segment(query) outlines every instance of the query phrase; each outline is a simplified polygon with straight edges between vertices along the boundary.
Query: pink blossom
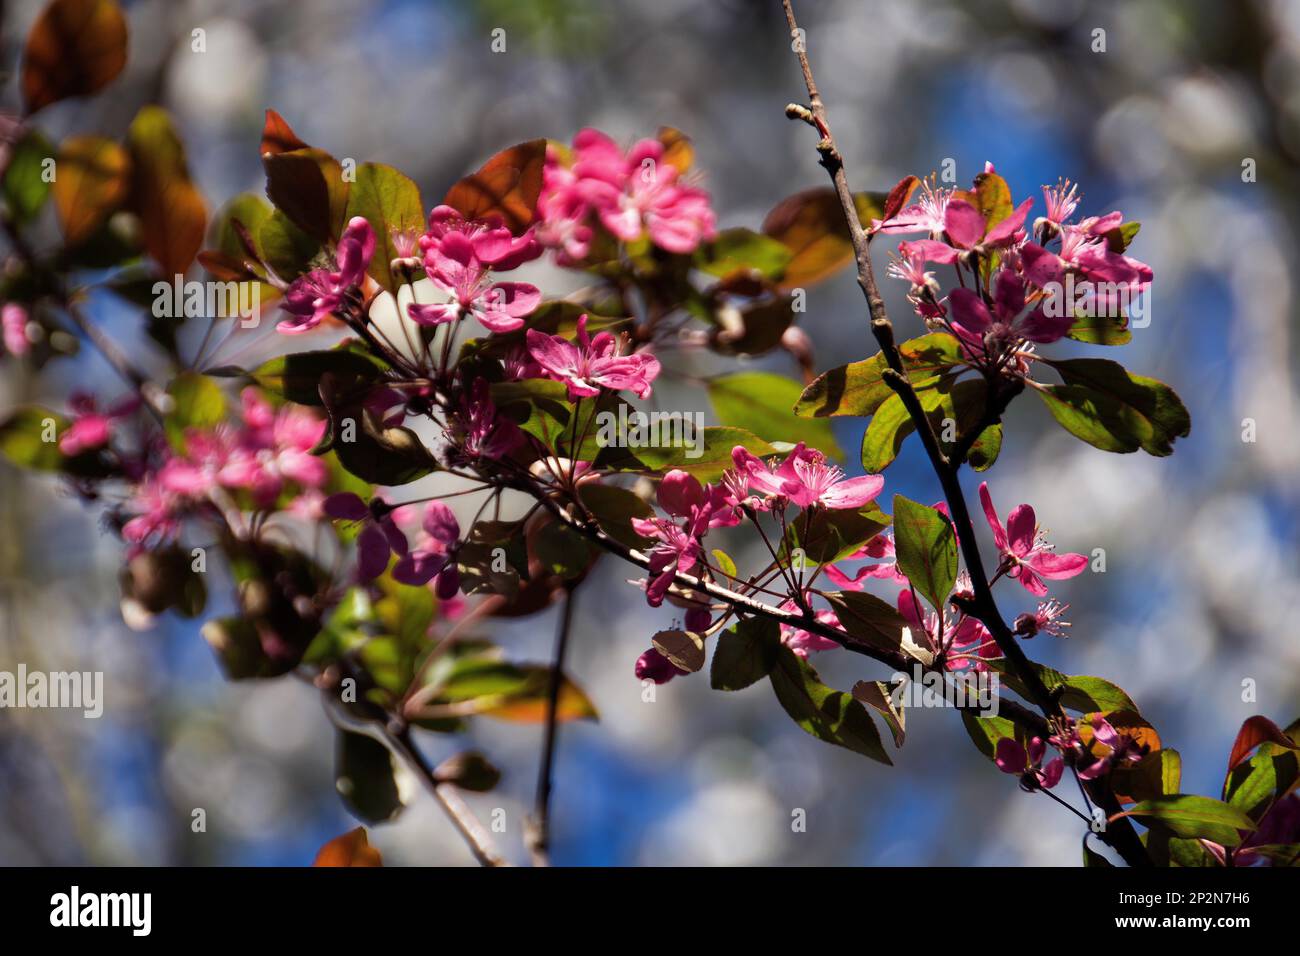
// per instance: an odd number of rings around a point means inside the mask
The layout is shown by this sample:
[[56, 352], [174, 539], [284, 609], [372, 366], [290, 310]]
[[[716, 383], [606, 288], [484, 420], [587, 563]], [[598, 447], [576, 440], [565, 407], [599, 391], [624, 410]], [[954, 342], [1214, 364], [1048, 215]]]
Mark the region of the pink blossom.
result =
[[635, 675], [638, 680], [652, 680], [656, 685], [661, 685], [686, 672], [681, 670], [655, 648], [651, 647], [637, 659], [634, 670]]
[[435, 305], [409, 304], [408, 315], [420, 325], [436, 325], [453, 321], [464, 315], [471, 315], [492, 332], [508, 332], [523, 327], [525, 316], [532, 313], [541, 302], [541, 293], [534, 285], [521, 282], [494, 282], [494, 273], [512, 269], [540, 255], [542, 250], [530, 232], [517, 238], [498, 220], [465, 220], [450, 206], [438, 206], [430, 213], [428, 230], [420, 239], [426, 273], [437, 287], [452, 296], [452, 302]]
[[6, 303], [0, 310], [0, 326], [2, 330], [4, 347], [12, 355], [21, 356], [30, 351], [31, 344], [27, 336], [28, 314], [24, 307], [15, 303]]
[[400, 557], [392, 572], [393, 579], [411, 585], [423, 585], [437, 577], [435, 589], [439, 597], [445, 599], [454, 596], [459, 591], [459, 574], [455, 558], [460, 539], [460, 526], [454, 514], [446, 504], [440, 501], [430, 501], [425, 509], [421, 533], [414, 547]]
[[884, 478], [873, 474], [845, 479], [843, 470], [826, 462], [824, 455], [800, 442], [774, 470], [742, 446], [733, 447], [732, 457], [737, 470], [748, 478], [750, 488], [775, 497], [787, 499], [803, 509], [819, 505], [832, 509], [861, 508], [878, 495], [884, 484]]
[[316, 269], [296, 279], [286, 291], [281, 308], [295, 318], [279, 322], [276, 330], [285, 334], [299, 334], [315, 329], [326, 316], [341, 311], [348, 296], [362, 284], [375, 249], [376, 237], [369, 223], [364, 217], [357, 216], [350, 220], [335, 250], [336, 270]]
[[406, 538], [393, 521], [391, 507], [378, 497], [369, 505], [355, 493], [344, 492], [329, 496], [324, 502], [324, 511], [331, 518], [359, 523], [363, 527], [357, 539], [358, 553], [358, 576], [363, 581], [369, 581], [381, 575], [387, 568], [391, 555], [395, 554], [400, 558], [407, 554], [409, 548]]
[[1108, 753], [1079, 771], [1078, 775], [1081, 779], [1090, 780], [1103, 776], [1114, 766], [1124, 766], [1138, 762], [1150, 751], [1148, 746], [1140, 743], [1131, 736], [1120, 734], [1104, 717], [1094, 716], [1091, 722], [1095, 741], [1108, 748]]
[[951, 244], [964, 250], [977, 249], [994, 249], [1014, 244], [1034, 201], [1030, 197], [1016, 207], [1005, 219], [990, 227], [982, 213], [967, 201], [960, 199], [953, 199], [948, 202], [944, 214], [944, 229]]
[[[841, 646], [835, 641], [795, 625], [782, 622], [780, 626], [780, 638], [782, 643], [791, 649], [796, 656], [806, 660], [810, 652], [818, 652], [837, 648]], [[832, 610], [819, 610], [814, 613], [814, 618], [818, 623], [838, 628], [841, 622]], [[779, 606], [783, 610], [797, 612], [801, 610], [794, 600], [788, 599]]]
[[[578, 214], [584, 205], [594, 211], [602, 225], [619, 240], [632, 243], [647, 234], [653, 243], [668, 252], [686, 254], [716, 235], [716, 221], [707, 192], [681, 182], [677, 168], [664, 160], [664, 146], [656, 139], [642, 139], [625, 152], [610, 137], [594, 129], [584, 129], [575, 136], [571, 178], [553, 171], [548, 178], [538, 208], [545, 218], [543, 234], [553, 243], [557, 236], [570, 237], [577, 243], [565, 251], [575, 259], [585, 255], [586, 237], [577, 232]], [[553, 157], [552, 166], [559, 166], [558, 157]]]
[[904, 586], [909, 581], [897, 568], [895, 553], [895, 544], [893, 534], [888, 531], [877, 535], [843, 560], [848, 561], [867, 559], [875, 559], [878, 563], [867, 565], [858, 569], [855, 575], [851, 577], [835, 565], [828, 565], [825, 569], [826, 576], [838, 587], [843, 590], [861, 590], [867, 578], [889, 580]]
[[310, 453], [321, 441], [326, 427], [325, 421], [304, 408], [289, 403], [276, 411], [253, 387], [241, 392], [245, 425], [219, 474], [220, 482], [228, 487], [249, 488], [260, 505], [269, 505], [278, 497], [287, 482], [294, 482], [306, 488], [319, 488], [328, 478], [328, 469], [323, 459]]
[[1027, 639], [1035, 636], [1039, 633], [1047, 633], [1057, 637], [1065, 637], [1064, 629], [1070, 627], [1070, 623], [1061, 618], [1070, 605], [1054, 600], [1040, 603], [1035, 612], [1022, 614], [1016, 618], [1013, 629], [1016, 634]]
[[121, 399], [105, 411], [99, 410], [96, 396], [85, 392], [74, 392], [68, 400], [74, 419], [59, 438], [59, 449], [65, 455], [73, 456], [100, 448], [107, 444], [111, 438], [115, 422], [133, 413], [140, 405], [139, 397], [133, 394]]
[[1008, 268], [1002, 267], [995, 276], [992, 315], [979, 293], [967, 288], [953, 289], [947, 298], [953, 328], [969, 349], [978, 354], [998, 355], [1007, 347], [1022, 339], [1043, 344], [1057, 341], [1069, 331], [1075, 318], [1067, 309], [1053, 318], [1040, 304], [1027, 308], [1024, 281]]
[[496, 407], [490, 398], [489, 387], [486, 380], [478, 378], [474, 382], [468, 394], [462, 395], [459, 411], [450, 422], [449, 432], [458, 443], [458, 452], [470, 461], [479, 458], [498, 459], [508, 456], [523, 440], [522, 432], [514, 421], [498, 414]]
[[1023, 777], [1027, 775], [1041, 788], [1050, 789], [1056, 786], [1063, 774], [1064, 762], [1060, 756], [1056, 756], [1044, 767], [1041, 762], [1046, 753], [1046, 743], [1039, 737], [1032, 738], [1027, 749], [1013, 737], [1004, 737], [998, 740], [995, 755], [995, 762], [999, 769], [1006, 773]]
[[1069, 179], [1063, 179], [1054, 187], [1043, 186], [1042, 190], [1047, 211], [1044, 220], [1059, 228], [1073, 216], [1080, 198], [1077, 193], [1077, 185], [1072, 184]]
[[926, 232], [935, 240], [944, 232], [946, 208], [953, 192], [952, 188], [937, 188], [931, 179], [920, 182], [917, 200], [902, 209], [888, 221], [873, 220], [872, 230], [884, 233], [909, 233]]
[[[697, 479], [683, 471], [674, 470], [667, 473], [661, 481], [658, 491], [658, 503], [671, 517], [632, 518], [631, 523], [637, 534], [656, 542], [648, 554], [650, 579], [646, 589], [648, 603], [653, 607], [660, 606], [678, 573], [692, 574], [698, 566], [702, 550], [700, 539], [708, 530], [712, 510]], [[679, 523], [672, 518], [685, 519]]]
[[615, 390], [629, 389], [643, 400], [651, 394], [651, 383], [661, 370], [658, 360], [648, 353], [620, 354], [620, 342], [610, 332], [603, 331], [590, 338], [586, 330], [588, 318], [585, 312], [577, 322], [577, 345], [560, 336], [529, 329], [526, 334], [527, 347], [532, 356], [550, 378], [567, 383], [569, 399], [597, 396], [603, 387]]
[[136, 548], [152, 548], [173, 539], [179, 531], [185, 503], [184, 497], [168, 489], [157, 477], [149, 475], [135, 488], [127, 509], [135, 514], [122, 525], [122, 537]]
[[1088, 565], [1088, 557], [1077, 553], [1056, 554], [1037, 526], [1035, 513], [1029, 504], [1018, 505], [1010, 514], [1005, 529], [1001, 523], [985, 482], [979, 486], [980, 499], [1002, 560], [1002, 566], [1010, 577], [1017, 579], [1032, 594], [1041, 597], [1047, 595], [1047, 588], [1042, 579], [1059, 580], [1071, 578], [1081, 573]]
[[908, 624], [915, 643], [947, 656], [946, 666], [950, 670], [960, 670], [972, 667], [980, 672], [987, 669], [986, 660], [1001, 656], [990, 633], [978, 620], [967, 615], [945, 615], [943, 631], [941, 635], [938, 614], [923, 607], [911, 589], [907, 588], [898, 593], [897, 609]]

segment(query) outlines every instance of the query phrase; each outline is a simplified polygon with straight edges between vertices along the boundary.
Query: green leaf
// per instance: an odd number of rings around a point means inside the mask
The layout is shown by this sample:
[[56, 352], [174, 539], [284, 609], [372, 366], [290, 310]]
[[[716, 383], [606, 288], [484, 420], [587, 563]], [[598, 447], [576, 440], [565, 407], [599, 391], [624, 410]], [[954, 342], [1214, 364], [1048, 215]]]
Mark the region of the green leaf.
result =
[[731, 374], [709, 381], [708, 390], [716, 415], [723, 425], [743, 428], [770, 441], [803, 442], [833, 458], [843, 459], [843, 452], [836, 442], [830, 423], [798, 417], [791, 410], [802, 392], [799, 384], [782, 375], [762, 371]]
[[726, 276], [738, 271], [755, 272], [767, 279], [779, 278], [792, 258], [789, 248], [777, 240], [745, 228], [732, 228], [720, 232], [716, 239], [699, 247], [695, 255], [695, 266], [703, 271], [719, 277]]
[[852, 697], [875, 710], [886, 723], [890, 730], [896, 747], [902, 747], [905, 739], [905, 713], [902, 700], [895, 702], [895, 692], [901, 685], [892, 686], [880, 681], [857, 681], [852, 690]]
[[320, 242], [295, 225], [282, 211], [277, 209], [259, 225], [256, 235], [256, 245], [264, 260], [280, 277], [289, 280], [310, 270], [313, 260], [321, 250]]
[[738, 572], [737, 567], [733, 559], [725, 552], [719, 549], [713, 549], [712, 554], [719, 570], [728, 577], [734, 579], [738, 579]]
[[787, 713], [805, 732], [826, 742], [843, 747], [888, 765], [892, 763], [884, 747], [869, 711], [849, 694], [832, 689], [821, 682], [813, 668], [786, 647], [782, 646], [777, 650], [777, 661], [769, 676], [778, 700]]
[[649, 518], [654, 511], [649, 504], [632, 491], [612, 485], [591, 483], [579, 486], [578, 495], [582, 503], [597, 520], [603, 530], [613, 538], [630, 547], [641, 548], [645, 542], [631, 527], [632, 518]]
[[891, 519], [873, 504], [861, 510], [845, 509], [832, 510], [821, 508], [804, 512], [790, 522], [781, 549], [781, 557], [790, 557], [795, 549], [802, 549], [804, 561], [815, 566], [840, 560], [855, 552], [887, 527]]
[[898, 568], [930, 602], [937, 611], [943, 609], [956, 578], [958, 562], [956, 538], [950, 520], [936, 509], [913, 501], [901, 495], [894, 495], [894, 529]]
[[39, 130], [29, 129], [17, 143], [12, 146], [9, 162], [0, 185], [0, 192], [14, 224], [21, 226], [36, 218], [51, 194], [51, 182], [47, 177], [47, 169], [54, 170], [53, 164], [47, 163], [55, 154], [54, 148]]
[[346, 807], [358, 819], [371, 824], [381, 823], [393, 818], [404, 809], [395, 777], [396, 770], [391, 754], [386, 746], [371, 737], [339, 730], [336, 741], [335, 786]]
[[1300, 765], [1296, 752], [1265, 743], [1258, 754], [1234, 767], [1227, 775], [1223, 789], [1223, 800], [1243, 812], [1259, 823], [1277, 802], [1294, 788], [1300, 777]]
[[694, 447], [655, 447], [635, 449], [635, 457], [648, 469], [659, 473], [678, 468], [694, 475], [702, 482], [716, 481], [727, 470], [733, 466], [732, 449], [741, 444], [755, 455], [761, 457], [777, 454], [777, 449], [745, 429], [721, 426], [703, 428], [703, 442], [697, 442]]
[[1128, 319], [1122, 316], [1089, 315], [1077, 315], [1075, 321], [1067, 333], [1067, 337], [1083, 343], [1111, 346], [1117, 346], [1129, 343], [1133, 337], [1128, 327]]
[[1126, 802], [1155, 799], [1179, 793], [1181, 778], [1181, 757], [1177, 750], [1166, 748], [1146, 754], [1138, 763], [1126, 766], [1115, 767], [1112, 771], [1111, 784], [1115, 793], [1127, 798]]
[[898, 653], [902, 648], [902, 631], [909, 625], [894, 607], [874, 595], [864, 592], [845, 591], [841, 592], [829, 592], [825, 595], [835, 611], [841, 626], [854, 640], [864, 645]]
[[[549, 666], [536, 664], [517, 664], [501, 660], [492, 655], [478, 655], [456, 659], [447, 674], [429, 674], [429, 680], [435, 680], [443, 687], [437, 702], [475, 701], [477, 713], [517, 722], [538, 723], [545, 719], [551, 672]], [[582, 719], [597, 719], [597, 711], [587, 695], [568, 676], [562, 676], [558, 714], [560, 722]]]
[[0, 452], [17, 466], [40, 471], [62, 471], [67, 460], [58, 447], [58, 439], [70, 423], [63, 417], [46, 408], [32, 405], [16, 408], [0, 425]]
[[199, 372], [183, 372], [169, 384], [167, 393], [171, 400], [171, 405], [164, 422], [168, 438], [174, 448], [183, 451], [185, 447], [185, 431], [189, 428], [211, 428], [224, 420], [226, 409], [225, 396], [218, 384], [211, 378]]
[[1072, 360], [1043, 360], [1061, 374], [1065, 384], [1035, 389], [1057, 421], [1075, 436], [1103, 450], [1125, 453], [1141, 448], [1154, 456], [1165, 456], [1172, 453], [1174, 440], [1190, 434], [1191, 422], [1185, 406], [1170, 387], [1154, 379], [1131, 374], [1116, 362], [1103, 359], [1076, 359]]
[[[883, 354], [878, 353], [871, 358], [835, 368], [821, 375], [804, 390], [795, 406], [795, 413], [801, 417], [856, 416], [872, 416], [887, 399], [896, 394], [880, 375], [888, 367]], [[905, 366], [915, 386], [963, 362], [958, 343], [955, 337], [945, 332], [937, 332], [903, 342], [899, 347]]]
[[565, 579], [573, 579], [583, 576], [600, 552], [582, 536], [566, 524], [556, 521], [551, 521], [537, 529], [530, 538], [534, 555], [546, 570]]
[[1178, 794], [1139, 802], [1123, 815], [1136, 817], [1149, 827], [1159, 827], [1179, 837], [1208, 839], [1225, 846], [1235, 846], [1241, 842], [1241, 831], [1249, 832], [1255, 830], [1255, 822], [1238, 808], [1214, 799], [1197, 795]]
[[748, 687], [769, 674], [776, 665], [778, 654], [781, 647], [779, 625], [771, 619], [751, 617], [724, 631], [720, 635], [713, 655], [710, 672], [710, 681], [712, 689], [734, 691]]
[[384, 289], [395, 293], [398, 282], [391, 272], [390, 263], [397, 255], [392, 236], [394, 231], [420, 233], [424, 227], [424, 211], [418, 187], [409, 177], [390, 166], [366, 162], [359, 166], [348, 196], [346, 217], [363, 216], [370, 222], [377, 239], [376, 249], [368, 271]]
[[1017, 739], [1016, 725], [1008, 718], [997, 716], [980, 716], [973, 711], [962, 709], [960, 715], [965, 729], [978, 750], [989, 760], [995, 760], [998, 743], [1004, 738]]
[[345, 348], [291, 353], [269, 360], [247, 374], [257, 386], [292, 403], [319, 407], [324, 404], [320, 392], [320, 383], [324, 375], [331, 374], [340, 382], [357, 389], [377, 381], [384, 371], [383, 366], [365, 354]]

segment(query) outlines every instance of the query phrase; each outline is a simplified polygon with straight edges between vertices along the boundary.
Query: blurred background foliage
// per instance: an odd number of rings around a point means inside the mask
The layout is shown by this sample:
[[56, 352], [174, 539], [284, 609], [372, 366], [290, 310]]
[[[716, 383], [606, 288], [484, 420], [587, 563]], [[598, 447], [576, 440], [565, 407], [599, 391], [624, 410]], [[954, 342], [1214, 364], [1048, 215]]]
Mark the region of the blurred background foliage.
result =
[[[1064, 550], [1106, 549], [1106, 571], [1061, 583], [1074, 625], [1069, 641], [1038, 638], [1029, 652], [1064, 671], [1103, 675], [1124, 687], [1183, 758], [1185, 792], [1218, 793], [1227, 752], [1243, 718], [1260, 712], [1286, 724], [1300, 711], [1300, 652], [1289, 622], [1300, 595], [1296, 556], [1300, 459], [1293, 337], [1300, 145], [1300, 4], [1294, 0], [987, 0], [816, 0], [798, 10], [854, 189], [886, 189], [907, 172], [925, 174], [953, 158], [962, 184], [992, 160], [1019, 200], [1064, 175], [1082, 184], [1087, 215], [1118, 208], [1144, 223], [1133, 252], [1155, 269], [1152, 321], [1125, 350], [1124, 364], [1173, 384], [1191, 409], [1194, 430], [1172, 459], [1108, 455], [1070, 439], [1031, 401], [1013, 407], [1003, 456], [989, 478], [999, 502], [1030, 501]], [[782, 116], [802, 90], [778, 3], [741, 0], [348, 1], [149, 0], [126, 3], [131, 33], [128, 70], [103, 96], [53, 106], [40, 119], [52, 139], [76, 130], [120, 137], [142, 102], [165, 104], [184, 133], [193, 174], [212, 205], [264, 183], [256, 149], [265, 106], [281, 111], [305, 139], [340, 155], [395, 164], [433, 196], [498, 148], [537, 135], [565, 141], [587, 124], [626, 139], [672, 124], [692, 136], [722, 224], [754, 226], [783, 195], [824, 182], [807, 130]], [[227, 685], [193, 623], [167, 618], [147, 634], [126, 630], [117, 611], [120, 545], [57, 485], [0, 465], [0, 668], [104, 670], [107, 704], [100, 721], [61, 711], [0, 711], [0, 863], [299, 864], [351, 824], [333, 790], [331, 729], [310, 686], [290, 680]], [[629, 569], [605, 560], [581, 595], [571, 670], [599, 706], [601, 722], [565, 725], [559, 753], [553, 853], [557, 864], [1071, 864], [1079, 860], [1077, 826], [1058, 807], [1020, 792], [973, 749], [950, 711], [914, 711], [893, 769], [807, 739], [763, 690], [718, 695], [700, 678], [676, 680], [645, 702], [631, 665], [664, 620], [623, 583]], [[469, 744], [489, 752], [505, 774], [498, 790], [469, 798], [482, 816], [505, 809], [503, 844], [516, 849], [533, 785], [539, 728], [480, 720], [467, 740], [423, 739], [435, 761]], [[811, 291], [802, 323], [816, 344], [819, 370], [871, 352], [859, 290], [847, 273]], [[447, 821], [411, 788], [412, 808], [370, 836], [388, 863], [471, 863]], [[110, 371], [89, 351], [35, 375], [4, 369], [0, 405], [59, 397], [88, 382], [116, 395]], [[3, 17], [4, 107], [18, 108], [13, 65], [40, 2], [8, 2]], [[912, 442], [887, 474], [887, 491], [934, 501], [938, 486]], [[554, 624], [550, 613], [496, 627], [496, 638], [522, 655], [544, 660]], [[150, 352], [139, 315], [120, 303], [96, 302], [95, 315], [147, 366]], [[862, 659], [825, 655], [818, 666], [840, 687], [866, 675]], [[708, 412], [703, 391], [663, 389], [663, 407]], [[899, 282], [887, 288], [895, 320], [914, 335]], [[864, 423], [836, 420], [838, 443], [856, 449]], [[538, 283], [558, 294], [573, 282], [558, 272]], [[207, 832], [191, 832], [192, 810], [206, 809]], [[192, 30], [205, 30], [206, 52], [192, 52]], [[1242, 442], [1243, 419], [1255, 421], [1257, 442]], [[504, 29], [506, 52], [492, 53], [493, 30]], [[1242, 182], [1246, 158], [1255, 160], [1258, 181]], [[806, 833], [791, 830], [795, 810], [806, 811]], [[1004, 594], [1004, 611], [1018, 613], [1021, 595]], [[795, 375], [787, 357], [760, 363]]]

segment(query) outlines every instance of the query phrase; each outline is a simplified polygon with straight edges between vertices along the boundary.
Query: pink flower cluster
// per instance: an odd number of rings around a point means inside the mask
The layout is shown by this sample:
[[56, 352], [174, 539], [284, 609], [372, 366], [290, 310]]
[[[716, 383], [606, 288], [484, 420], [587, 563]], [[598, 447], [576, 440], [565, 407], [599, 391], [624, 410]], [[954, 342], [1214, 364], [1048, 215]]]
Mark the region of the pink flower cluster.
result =
[[[1033, 200], [1025, 199], [1003, 219], [991, 223], [970, 200], [972, 195], [922, 182], [916, 200], [886, 221], [874, 221], [872, 230], [883, 233], [928, 233], [928, 238], [902, 242], [889, 273], [912, 284], [910, 299], [919, 315], [933, 327], [946, 327], [961, 339], [973, 361], [996, 362], [1023, 341], [1047, 345], [1067, 335], [1078, 312], [1118, 318], [1125, 304], [1149, 286], [1154, 276], [1149, 266], [1120, 252], [1123, 217], [1119, 211], [1071, 222], [1079, 201], [1076, 187], [1066, 182], [1043, 189], [1047, 214], [1035, 221], [1031, 232], [1025, 225]], [[940, 299], [940, 287], [927, 265], [954, 265], [960, 272], [996, 255], [998, 265], [985, 290], [971, 281]], [[995, 174], [990, 163], [985, 174]]]
[[137, 547], [151, 547], [173, 539], [183, 518], [222, 492], [248, 493], [253, 507], [268, 508], [277, 504], [286, 492], [294, 495], [287, 509], [311, 514], [329, 475], [325, 461], [311, 453], [323, 436], [326, 423], [307, 409], [290, 404], [275, 410], [254, 388], [242, 391], [242, 425], [222, 424], [210, 429], [190, 428], [186, 433], [181, 454], [162, 447], [143, 473], [126, 510], [134, 515], [123, 526], [123, 537]]
[[539, 219], [538, 238], [544, 245], [558, 250], [561, 263], [574, 264], [588, 257], [597, 223], [617, 239], [628, 244], [647, 236], [659, 249], [685, 255], [716, 235], [716, 220], [707, 192], [683, 182], [677, 168], [665, 160], [664, 143], [650, 138], [639, 140], [626, 152], [607, 134], [590, 128], [581, 130], [573, 141], [571, 162], [566, 162], [559, 149], [549, 148], [538, 206]]
[[584, 313], [577, 322], [577, 344], [560, 336], [529, 329], [526, 334], [527, 349], [543, 376], [565, 383], [570, 400], [599, 396], [603, 388], [615, 391], [628, 389], [644, 400], [650, 395], [652, 382], [660, 372], [660, 362], [649, 351], [620, 354], [622, 343], [606, 330], [592, 337], [587, 334], [588, 315]]
[[[732, 452], [733, 465], [716, 484], [703, 485], [693, 476], [681, 470], [670, 471], [660, 482], [657, 501], [667, 517], [634, 518], [631, 523], [638, 534], [654, 542], [648, 553], [650, 578], [646, 584], [647, 601], [653, 607], [661, 605], [679, 574], [698, 574], [703, 553], [702, 539], [711, 528], [736, 526], [746, 512], [783, 511], [788, 507], [837, 509], [862, 508], [883, 489], [883, 477], [868, 475], [848, 479], [837, 467], [828, 465], [823, 454], [800, 443], [778, 464], [772, 466], [739, 445]], [[782, 641], [799, 655], [836, 646], [833, 641], [792, 625], [782, 625]], [[653, 650], [641, 656], [637, 664], [637, 677], [663, 683], [680, 673]], [[687, 629], [705, 630], [709, 622], [707, 606], [689, 605]], [[833, 612], [826, 610], [817, 613], [817, 620], [835, 626], [839, 624]], [[783, 606], [787, 610], [799, 609], [792, 599]]]
[[357, 539], [359, 580], [367, 583], [383, 574], [394, 555], [398, 558], [392, 572], [393, 579], [408, 585], [421, 586], [434, 582], [435, 593], [443, 600], [453, 599], [459, 591], [460, 579], [456, 559], [461, 534], [459, 523], [450, 508], [441, 501], [429, 501], [425, 508], [415, 547], [411, 547], [406, 536], [395, 519], [394, 508], [379, 497], [368, 503], [355, 493], [345, 492], [332, 495], [324, 501], [323, 511], [331, 518], [361, 525]]
[[336, 270], [315, 269], [295, 279], [286, 290], [281, 308], [293, 317], [277, 324], [277, 331], [286, 334], [299, 334], [313, 330], [328, 316], [344, 310], [348, 299], [362, 284], [375, 250], [376, 238], [372, 228], [365, 218], [358, 216], [351, 219], [335, 249]]
[[516, 238], [499, 220], [465, 220], [454, 208], [439, 205], [430, 212], [427, 232], [419, 238], [425, 271], [435, 286], [452, 297], [448, 303], [431, 305], [410, 304], [407, 313], [417, 324], [433, 326], [472, 316], [492, 332], [511, 332], [523, 326], [525, 317], [533, 312], [541, 302], [541, 291], [529, 283], [495, 281], [494, 273], [511, 270], [540, 256], [543, 250], [530, 231]]

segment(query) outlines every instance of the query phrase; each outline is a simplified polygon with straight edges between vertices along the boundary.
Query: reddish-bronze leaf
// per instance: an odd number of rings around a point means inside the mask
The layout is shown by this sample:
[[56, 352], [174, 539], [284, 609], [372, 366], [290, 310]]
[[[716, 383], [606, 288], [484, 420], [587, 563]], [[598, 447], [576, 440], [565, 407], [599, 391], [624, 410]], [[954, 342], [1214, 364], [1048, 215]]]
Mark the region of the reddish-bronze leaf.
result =
[[672, 127], [664, 126], [657, 131], [657, 138], [664, 146], [663, 161], [677, 169], [679, 173], [684, 173], [691, 167], [694, 157], [694, 150], [691, 140], [679, 130]]
[[59, 149], [57, 177], [52, 185], [52, 194], [58, 219], [68, 245], [76, 245], [91, 236], [108, 216], [119, 209], [127, 199], [130, 179], [130, 160], [126, 150], [114, 141], [98, 136], [77, 136], [66, 139]]
[[335, 239], [342, 230], [342, 218], [346, 205], [349, 186], [343, 179], [341, 167], [337, 160], [322, 150], [309, 147], [281, 153], [266, 153], [263, 157], [263, 165], [267, 175], [266, 195], [293, 223], [313, 238], [323, 241]]
[[890, 191], [885, 201], [881, 218], [883, 222], [893, 218], [904, 206], [919, 183], [917, 177], [913, 175], [908, 175], [898, 182]]
[[1300, 746], [1271, 721], [1262, 716], [1254, 716], [1244, 721], [1232, 748], [1228, 762], [1229, 773], [1245, 760], [1256, 747], [1267, 741], [1292, 750], [1300, 750]]
[[260, 153], [263, 157], [269, 154], [278, 154], [308, 147], [307, 143], [298, 138], [290, 126], [278, 112], [268, 108], [265, 112], [265, 122], [261, 140]]
[[382, 867], [382, 857], [378, 850], [369, 845], [364, 827], [358, 827], [329, 841], [319, 850], [313, 863], [313, 867]]
[[52, 0], [36, 21], [27, 39], [22, 61], [21, 88], [28, 115], [48, 105], [70, 97], [89, 95], [103, 88], [121, 72], [127, 57], [127, 30], [126, 21], [117, 3], [110, 0]]
[[496, 154], [476, 172], [453, 185], [444, 198], [444, 203], [456, 209], [465, 219], [478, 219], [499, 216], [514, 233], [521, 232], [535, 220], [537, 199], [541, 188], [543, 166], [545, 161], [546, 141], [540, 139], [519, 144]]
[[132, 161], [131, 206], [140, 218], [145, 247], [167, 276], [185, 273], [203, 244], [207, 214], [206, 202], [190, 179], [183, 146], [176, 134], [166, 111], [156, 106], [146, 106], [139, 111], [128, 132], [128, 146]]
[[791, 257], [780, 283], [782, 290], [810, 284], [827, 277], [853, 260], [853, 249], [839, 200], [834, 190], [827, 186], [806, 190], [788, 197], [771, 210], [763, 222], [762, 231], [786, 245], [791, 250]]

